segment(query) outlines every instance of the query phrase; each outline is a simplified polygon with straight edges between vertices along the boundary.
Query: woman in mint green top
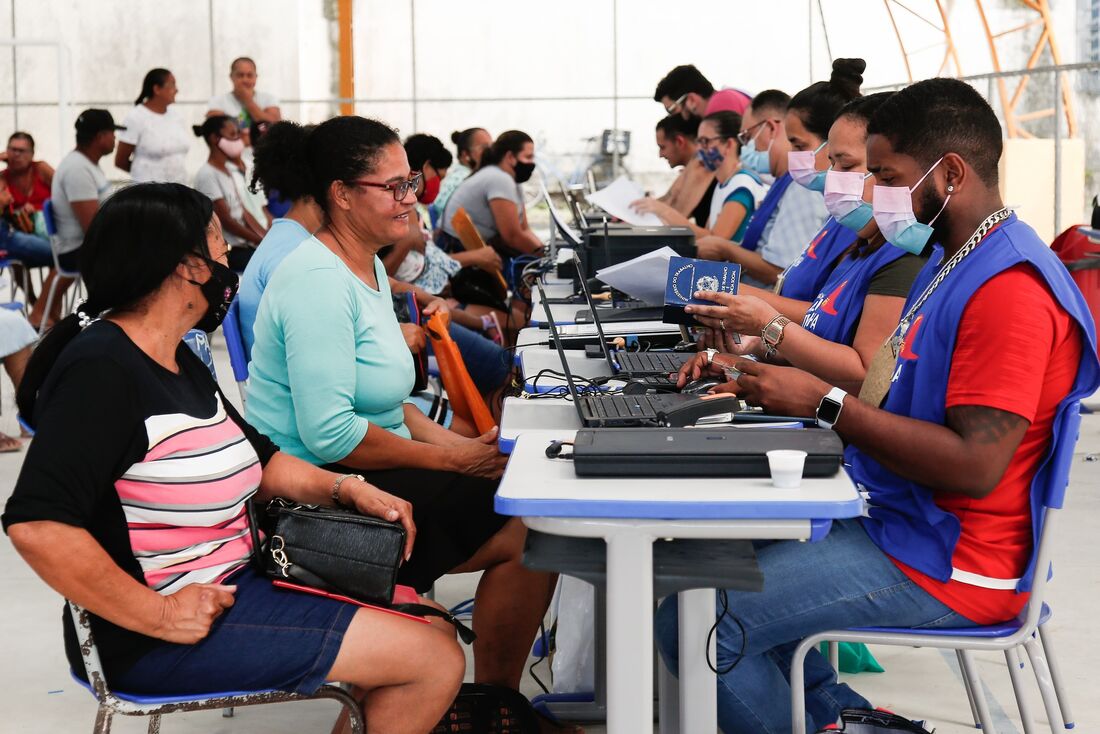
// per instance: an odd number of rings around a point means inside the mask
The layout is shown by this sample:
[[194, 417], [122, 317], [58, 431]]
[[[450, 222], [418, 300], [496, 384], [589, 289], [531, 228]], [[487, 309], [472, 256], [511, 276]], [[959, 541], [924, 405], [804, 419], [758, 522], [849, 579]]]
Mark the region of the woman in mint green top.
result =
[[359, 445], [371, 423], [406, 439], [412, 438], [404, 417], [404, 403], [414, 385], [414, 365], [394, 313], [387, 277], [380, 260], [375, 259], [375, 289], [356, 276], [338, 255], [312, 236], [288, 255], [269, 283], [257, 315], [247, 403], [248, 414], [283, 451], [318, 465], [340, 462]]
[[476, 592], [475, 681], [518, 687], [529, 649], [551, 597], [556, 577], [527, 570], [520, 562], [526, 533], [519, 520], [494, 513], [493, 497], [506, 460], [496, 449], [496, 429], [471, 440], [447, 430], [405, 402], [414, 386], [413, 364], [393, 310], [386, 272], [376, 252], [406, 234], [419, 180], [412, 173], [397, 133], [380, 122], [349, 116], [330, 119], [308, 133], [304, 157], [310, 164], [314, 200], [324, 209], [326, 224], [288, 255], [263, 293], [256, 321], [246, 410], [249, 421], [288, 453], [342, 473], [363, 475], [371, 483], [412, 503], [416, 534], [413, 551], [399, 571], [398, 581], [425, 592], [439, 576], [451, 572], [484, 571]]

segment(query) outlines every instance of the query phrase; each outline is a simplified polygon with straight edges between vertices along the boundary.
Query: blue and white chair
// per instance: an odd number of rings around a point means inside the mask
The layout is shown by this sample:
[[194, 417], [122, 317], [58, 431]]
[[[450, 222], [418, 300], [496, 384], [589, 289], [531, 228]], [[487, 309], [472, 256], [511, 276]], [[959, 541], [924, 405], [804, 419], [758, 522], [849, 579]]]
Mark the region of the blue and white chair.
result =
[[74, 679], [93, 694], [99, 703], [93, 734], [109, 734], [114, 715], [149, 716], [148, 734], [159, 734], [161, 715], [175, 712], [223, 709], [233, 707], [306, 700], [329, 699], [337, 701], [347, 710], [352, 733], [363, 734], [365, 727], [359, 706], [352, 694], [330, 683], [323, 686], [313, 695], [305, 695], [275, 690], [253, 691], [232, 691], [198, 695], [156, 696], [130, 694], [112, 690], [104, 674], [86, 611], [72, 602], [68, 602], [69, 611], [73, 619], [87, 677], [87, 682], [73, 674]]
[[805, 638], [796, 649], [792, 659], [790, 676], [792, 719], [792, 731], [801, 732], [806, 728], [804, 667], [805, 655], [821, 642], [856, 642], [894, 646], [952, 649], [956, 651], [976, 725], [988, 732], [996, 732], [972, 657], [972, 651], [999, 651], [1005, 656], [1025, 734], [1036, 732], [1025, 692], [1019, 648], [1023, 647], [1031, 663], [1040, 691], [1052, 734], [1075, 727], [1058, 668], [1054, 662], [1051, 641], [1041, 628], [1050, 617], [1051, 610], [1044, 600], [1051, 569], [1052, 522], [1064, 503], [1073, 453], [1081, 422], [1079, 403], [1072, 403], [1058, 419], [1064, 436], [1076, 437], [1068, 447], [1050, 456], [1045, 467], [1047, 480], [1038, 511], [1042, 513], [1039, 537], [1031, 559], [1033, 577], [1028, 602], [1016, 619], [996, 625], [951, 629], [922, 629], [873, 627], [826, 631]]
[[239, 314], [239, 299], [234, 297], [222, 326], [222, 331], [224, 335], [234, 377], [238, 387], [242, 406], [244, 406], [246, 399], [246, 388], [249, 376], [248, 367], [249, 358], [240, 327]]
[[45, 200], [43, 208], [43, 214], [53, 256], [55, 270], [58, 277], [54, 278], [48, 291], [44, 314], [39, 327], [40, 336], [46, 331], [54, 299], [56, 299], [59, 282], [61, 277], [74, 279], [73, 289], [66, 297], [66, 303], [63, 310], [67, 312], [72, 308], [73, 299], [81, 288], [81, 274], [77, 271], [67, 270], [61, 266], [57, 249], [58, 243], [58, 236], [52, 200]]

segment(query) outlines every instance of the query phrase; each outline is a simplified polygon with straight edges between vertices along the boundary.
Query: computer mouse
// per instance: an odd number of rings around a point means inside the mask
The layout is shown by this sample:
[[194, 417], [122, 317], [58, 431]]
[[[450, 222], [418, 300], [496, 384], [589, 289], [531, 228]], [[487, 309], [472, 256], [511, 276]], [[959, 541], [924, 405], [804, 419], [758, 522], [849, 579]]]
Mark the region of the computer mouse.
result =
[[708, 393], [710, 389], [722, 383], [720, 379], [713, 377], [706, 377], [687, 383], [681, 390], [681, 394], [704, 394]]

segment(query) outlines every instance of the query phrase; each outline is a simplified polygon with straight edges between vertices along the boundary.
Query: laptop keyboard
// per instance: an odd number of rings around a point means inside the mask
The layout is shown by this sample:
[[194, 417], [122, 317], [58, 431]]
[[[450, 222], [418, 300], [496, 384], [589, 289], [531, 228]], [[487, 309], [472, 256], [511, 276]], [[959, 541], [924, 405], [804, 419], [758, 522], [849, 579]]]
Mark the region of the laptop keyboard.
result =
[[625, 352], [619, 351], [616, 356], [621, 369], [626, 372], [646, 372], [662, 374], [666, 374], [678, 371], [685, 361], [693, 355], [680, 352], [665, 352], [661, 351], [643, 352]]
[[607, 395], [598, 397], [581, 397], [582, 402], [587, 408], [588, 413], [599, 418], [625, 418], [656, 419], [657, 411], [646, 396], [642, 395], [631, 396], [615, 395]]

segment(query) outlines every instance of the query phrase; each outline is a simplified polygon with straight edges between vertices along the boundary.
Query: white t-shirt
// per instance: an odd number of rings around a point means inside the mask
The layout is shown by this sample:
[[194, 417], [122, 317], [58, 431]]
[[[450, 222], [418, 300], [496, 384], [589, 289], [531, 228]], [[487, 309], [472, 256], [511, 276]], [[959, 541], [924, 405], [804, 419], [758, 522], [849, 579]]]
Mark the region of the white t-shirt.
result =
[[[243, 216], [244, 208], [233, 179], [229, 174], [219, 170], [206, 162], [200, 167], [195, 176], [194, 187], [213, 201], [224, 199], [229, 210], [232, 219], [242, 224], [244, 223]], [[232, 246], [246, 244], [246, 240], [226, 230], [223, 233], [228, 244]]]
[[[207, 110], [219, 110], [236, 119], [241, 130], [247, 130], [252, 120], [250, 115], [232, 91], [212, 97], [208, 102]], [[273, 95], [265, 92], [255, 91], [254, 96], [255, 101], [261, 110], [281, 105], [279, 99]]]
[[123, 121], [126, 130], [119, 131], [118, 140], [135, 146], [131, 172], [134, 182], [164, 182], [187, 184], [186, 159], [193, 137], [176, 111], [170, 108], [164, 114], [153, 112], [142, 103], [132, 108]]
[[53, 202], [54, 218], [58, 233], [57, 253], [62, 254], [77, 250], [81, 246], [84, 236], [84, 232], [71, 206], [71, 202], [94, 201], [102, 202], [109, 195], [110, 185], [102, 169], [77, 150], [73, 150], [63, 158], [56, 170], [52, 180], [51, 197]]
[[718, 182], [714, 189], [707, 224], [707, 229], [713, 229], [717, 222], [723, 208], [730, 196], [740, 189], [744, 189], [753, 197], [753, 209], [747, 213], [747, 217], [751, 217], [753, 213], [760, 205], [767, 193], [768, 189], [754, 174], [744, 170], [739, 170], [724, 183]]

